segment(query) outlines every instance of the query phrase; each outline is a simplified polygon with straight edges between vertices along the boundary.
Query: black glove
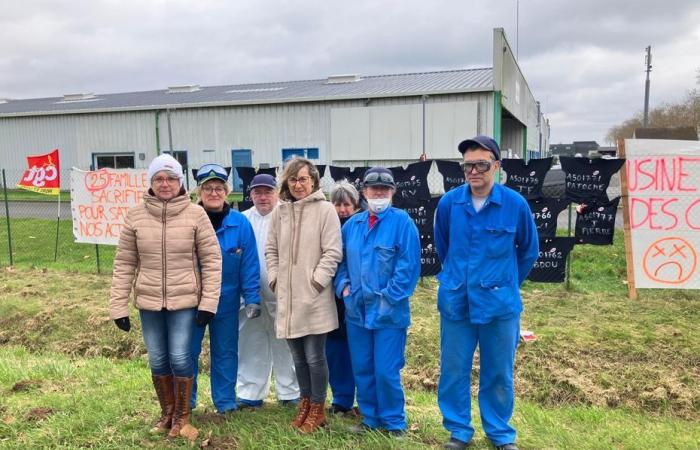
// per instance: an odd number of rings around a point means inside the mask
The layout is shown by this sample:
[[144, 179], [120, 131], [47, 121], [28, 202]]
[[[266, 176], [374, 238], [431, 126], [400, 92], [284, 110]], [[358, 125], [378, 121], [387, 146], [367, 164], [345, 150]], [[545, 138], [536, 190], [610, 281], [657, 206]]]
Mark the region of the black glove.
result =
[[247, 318], [250, 319], [256, 318], [260, 316], [261, 314], [261, 308], [259, 304], [258, 304], [250, 303], [252, 304], [247, 304], [245, 307], [245, 313]]
[[128, 332], [131, 328], [130, 324], [130, 320], [128, 316], [116, 319], [114, 321], [117, 327], [122, 330], [126, 332]]
[[208, 311], [202, 310], [198, 310], [196, 314], [196, 316], [195, 320], [197, 325], [201, 327], [203, 327], [207, 325], [211, 322], [215, 315], [214, 313]]

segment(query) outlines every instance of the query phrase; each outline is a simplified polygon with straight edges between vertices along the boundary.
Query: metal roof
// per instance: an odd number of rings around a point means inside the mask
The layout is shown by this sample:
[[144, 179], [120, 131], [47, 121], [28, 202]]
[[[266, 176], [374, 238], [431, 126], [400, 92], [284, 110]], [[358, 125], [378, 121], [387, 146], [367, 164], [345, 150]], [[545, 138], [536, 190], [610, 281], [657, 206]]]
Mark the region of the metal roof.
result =
[[330, 77], [326, 79], [221, 86], [202, 87], [194, 86], [183, 86], [160, 90], [124, 93], [87, 95], [73, 94], [62, 97], [0, 101], [0, 117], [44, 115], [183, 108], [318, 101], [387, 97], [427, 95], [487, 91], [493, 90], [493, 68], [478, 68], [443, 71], [359, 77], [347, 75]]

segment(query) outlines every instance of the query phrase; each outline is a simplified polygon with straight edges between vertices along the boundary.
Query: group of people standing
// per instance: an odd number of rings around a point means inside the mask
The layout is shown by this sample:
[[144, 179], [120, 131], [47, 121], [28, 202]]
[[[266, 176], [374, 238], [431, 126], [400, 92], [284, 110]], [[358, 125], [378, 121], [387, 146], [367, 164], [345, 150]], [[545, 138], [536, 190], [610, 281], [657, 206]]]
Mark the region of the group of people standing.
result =
[[[396, 186], [390, 169], [374, 166], [364, 174], [362, 194], [368, 208], [360, 210], [360, 193], [347, 181], [333, 185], [329, 202], [321, 189], [319, 172], [311, 161], [297, 157], [286, 163], [278, 184], [272, 175], [256, 174], [249, 187], [254, 207], [242, 213], [231, 209], [226, 199], [230, 191], [228, 170], [216, 164], [205, 164], [196, 172], [195, 204], [183, 187], [182, 166], [169, 155], [158, 155], [148, 167], [150, 187], [142, 203], [128, 211], [115, 257], [109, 314], [121, 330], [130, 331], [128, 298], [132, 294], [141, 319], [141, 325], [161, 414], [152, 431], [193, 439], [198, 435], [188, 418], [196, 405], [198, 363], [206, 327], [210, 337], [212, 401], [221, 415], [242, 407], [258, 407], [268, 395], [273, 369], [278, 401], [298, 407], [291, 425], [302, 433], [313, 433], [326, 424], [326, 395], [329, 383], [333, 396], [330, 413], [352, 412], [356, 398], [362, 421], [349, 429], [356, 434], [379, 428], [400, 439], [407, 428], [401, 379], [410, 313], [409, 301], [420, 275], [420, 240], [416, 226], [405, 212], [390, 205]], [[508, 424], [513, 406], [512, 370], [522, 307], [518, 289], [537, 256], [536, 232], [525, 200], [492, 183], [500, 155], [496, 142], [480, 135], [459, 145], [468, 184], [445, 195], [436, 212], [435, 241], [443, 267], [437, 305], [441, 313], [442, 372], [439, 388], [439, 402], [445, 425], [452, 435], [445, 449], [464, 449], [472, 437], [469, 379], [475, 346], [480, 346], [482, 370], [479, 399], [485, 431], [494, 444], [506, 450], [515, 449], [515, 430]]]

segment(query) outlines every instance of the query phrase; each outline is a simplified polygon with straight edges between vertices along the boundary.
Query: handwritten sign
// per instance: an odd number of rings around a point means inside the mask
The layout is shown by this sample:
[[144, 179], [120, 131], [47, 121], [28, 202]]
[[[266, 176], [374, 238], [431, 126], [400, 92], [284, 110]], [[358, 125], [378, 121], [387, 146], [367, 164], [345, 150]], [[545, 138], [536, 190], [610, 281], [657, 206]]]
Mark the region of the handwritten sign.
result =
[[84, 171], [73, 168], [71, 172], [71, 205], [73, 224], [73, 232], [76, 242], [114, 245], [118, 244], [119, 235], [128, 211], [132, 207], [142, 202], [143, 196], [149, 188], [148, 176], [146, 170], [122, 169], [101, 169], [97, 171]]
[[698, 255], [700, 248], [700, 143], [695, 141], [635, 140], [625, 140], [629, 221], [636, 288], [661, 288], [700, 289], [700, 272], [698, 268]]

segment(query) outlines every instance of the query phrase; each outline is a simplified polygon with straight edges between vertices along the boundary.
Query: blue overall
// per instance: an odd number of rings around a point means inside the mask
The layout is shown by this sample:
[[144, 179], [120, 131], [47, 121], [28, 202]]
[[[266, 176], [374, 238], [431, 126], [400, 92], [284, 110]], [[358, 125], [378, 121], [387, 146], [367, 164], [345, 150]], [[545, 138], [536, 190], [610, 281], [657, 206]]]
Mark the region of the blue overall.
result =
[[420, 274], [420, 242], [418, 232], [412, 220], [404, 211], [391, 207], [379, 215], [371, 231], [369, 227], [369, 215], [367, 211], [355, 214], [342, 228], [344, 257], [338, 269], [335, 281], [336, 295], [341, 296], [345, 287], [349, 285], [350, 293], [345, 298], [345, 314], [352, 366], [357, 388], [357, 401], [363, 417], [363, 423], [371, 428], [384, 428], [388, 430], [406, 430], [403, 389], [401, 385], [400, 372], [405, 362], [404, 354], [407, 331], [410, 321], [410, 299]]
[[454, 189], [443, 196], [437, 208], [434, 233], [436, 249], [443, 266], [439, 274], [438, 307], [441, 317], [441, 373], [438, 390], [438, 401], [443, 417], [443, 423], [453, 438], [467, 443], [472, 437], [470, 379], [474, 351], [478, 344], [480, 351], [480, 377], [478, 398], [482, 423], [486, 435], [496, 446], [515, 442], [516, 431], [509, 423], [514, 405], [513, 378], [513, 365], [519, 334], [519, 318], [523, 307], [519, 289], [537, 258], [539, 250], [537, 230], [526, 201], [521, 195], [496, 183], [479, 213], [475, 211], [468, 184]]
[[[213, 403], [217, 411], [222, 412], [236, 409], [236, 395], [235, 391], [238, 368], [238, 337], [240, 298], [242, 294], [246, 304], [253, 303], [260, 303], [259, 291], [260, 269], [255, 237], [251, 226], [247, 219], [237, 211], [232, 210], [224, 219], [220, 228], [216, 232], [222, 255], [222, 283], [220, 297], [216, 315], [209, 325], [211, 372], [211, 390]], [[192, 353], [195, 379], [190, 402], [191, 407], [196, 406], [198, 364], [205, 328], [195, 325], [192, 340]]]

